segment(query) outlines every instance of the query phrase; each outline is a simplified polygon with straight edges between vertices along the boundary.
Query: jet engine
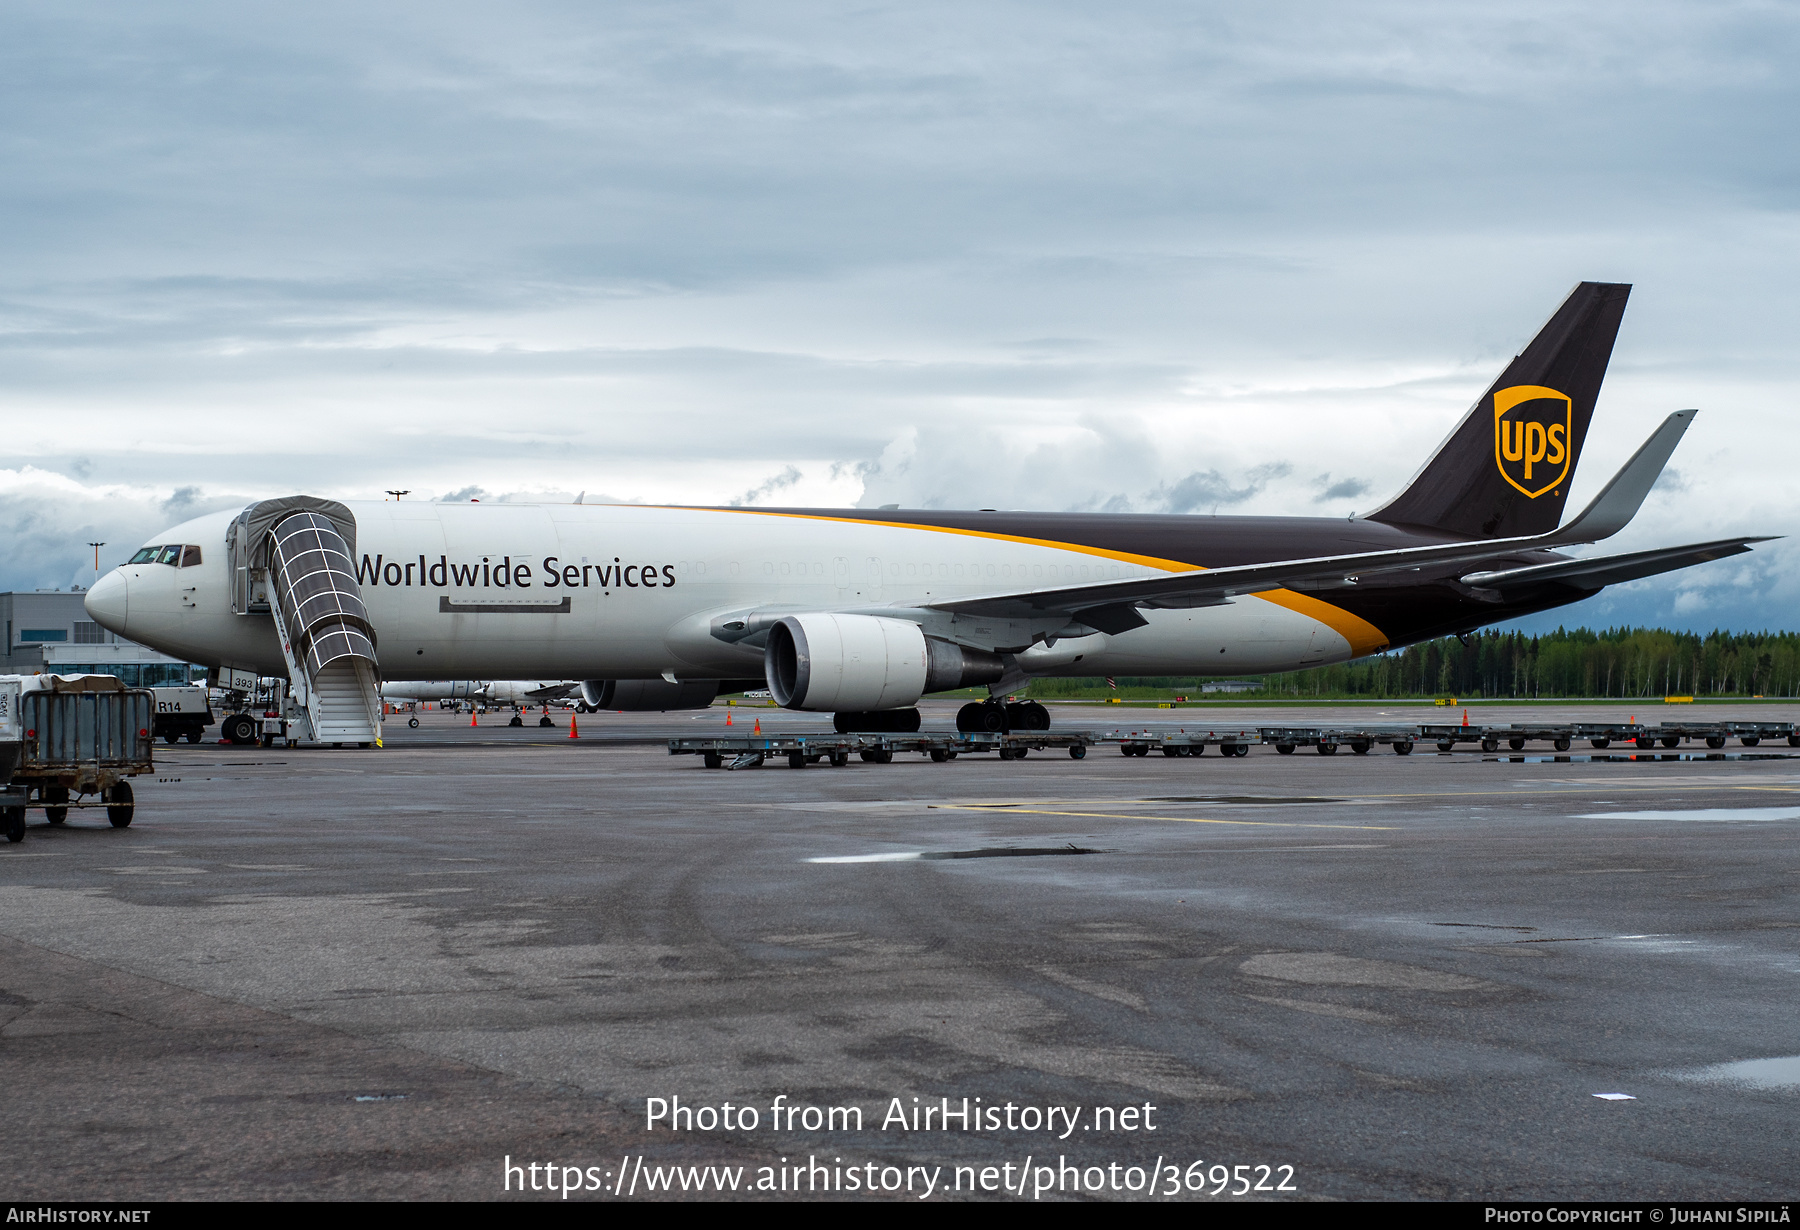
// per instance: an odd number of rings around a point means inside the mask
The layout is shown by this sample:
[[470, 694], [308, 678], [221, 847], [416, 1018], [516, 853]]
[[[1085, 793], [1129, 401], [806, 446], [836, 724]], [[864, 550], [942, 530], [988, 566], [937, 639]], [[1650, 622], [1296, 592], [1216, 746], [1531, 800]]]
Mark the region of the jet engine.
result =
[[976, 685], [1000, 678], [1005, 668], [997, 655], [926, 637], [918, 625], [909, 621], [854, 614], [811, 613], [781, 618], [770, 630], [765, 651], [765, 674], [774, 699], [787, 708], [819, 711], [866, 712], [911, 706], [923, 693]]
[[593, 709], [637, 712], [706, 708], [719, 693], [721, 680], [683, 680], [673, 683], [661, 678], [629, 680], [584, 680], [580, 686], [581, 700]]

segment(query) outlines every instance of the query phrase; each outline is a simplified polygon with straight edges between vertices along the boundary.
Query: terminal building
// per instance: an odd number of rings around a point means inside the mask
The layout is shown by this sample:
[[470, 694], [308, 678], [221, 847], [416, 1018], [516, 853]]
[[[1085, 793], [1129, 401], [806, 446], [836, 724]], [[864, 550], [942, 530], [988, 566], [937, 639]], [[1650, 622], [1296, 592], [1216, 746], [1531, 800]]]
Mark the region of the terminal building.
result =
[[76, 588], [67, 591], [51, 590], [0, 593], [0, 620], [4, 620], [6, 652], [0, 670], [4, 674], [107, 674], [117, 676], [126, 687], [166, 686], [206, 681], [207, 668], [183, 662], [114, 635], [89, 618], [83, 603], [87, 591]]

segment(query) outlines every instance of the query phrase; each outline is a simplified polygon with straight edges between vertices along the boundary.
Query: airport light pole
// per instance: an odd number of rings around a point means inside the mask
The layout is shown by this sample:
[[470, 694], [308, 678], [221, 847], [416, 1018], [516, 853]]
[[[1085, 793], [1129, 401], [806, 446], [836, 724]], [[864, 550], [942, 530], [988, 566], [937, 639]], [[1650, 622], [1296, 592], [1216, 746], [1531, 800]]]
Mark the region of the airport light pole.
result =
[[99, 549], [105, 545], [105, 542], [89, 542], [88, 545], [94, 548], [94, 563], [95, 581], [98, 582], [100, 569], [98, 554]]

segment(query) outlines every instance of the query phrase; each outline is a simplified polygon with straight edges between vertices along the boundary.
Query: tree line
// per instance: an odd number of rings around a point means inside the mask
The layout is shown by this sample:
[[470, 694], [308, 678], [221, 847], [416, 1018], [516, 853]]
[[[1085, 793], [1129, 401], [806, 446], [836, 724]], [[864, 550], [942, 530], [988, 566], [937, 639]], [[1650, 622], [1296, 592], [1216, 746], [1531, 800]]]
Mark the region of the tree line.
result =
[[[1352, 662], [1261, 677], [1258, 691], [1239, 694], [1247, 698], [1363, 697], [1374, 698], [1453, 696], [1470, 698], [1740, 696], [1800, 694], [1800, 632], [1733, 633], [1716, 630], [1705, 635], [1652, 628], [1559, 629], [1535, 636], [1513, 631], [1485, 631], [1465, 637], [1439, 638]], [[1197, 697], [1201, 679], [1173, 678], [1117, 678], [1118, 694], [1188, 689]], [[1103, 680], [1036, 680], [1032, 695], [1071, 695], [1107, 692]]]

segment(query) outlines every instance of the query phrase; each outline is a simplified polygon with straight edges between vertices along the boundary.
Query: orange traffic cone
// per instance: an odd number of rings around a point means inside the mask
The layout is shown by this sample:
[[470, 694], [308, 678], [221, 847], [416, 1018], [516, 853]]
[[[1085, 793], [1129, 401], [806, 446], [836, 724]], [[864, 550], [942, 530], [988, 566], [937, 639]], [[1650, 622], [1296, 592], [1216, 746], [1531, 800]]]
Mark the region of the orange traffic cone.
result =
[[571, 717], [570, 730], [568, 738], [573, 739], [579, 738], [577, 720], [575, 714], [571, 711]]
[[1462, 720], [1462, 726], [1467, 727], [1469, 724], [1468, 717], [1468, 713], [1465, 707], [1463, 711]]
[[760, 728], [760, 719], [758, 718], [755, 722], [753, 733], [758, 735], [761, 733]]
[[476, 711], [472, 708], [471, 713], [471, 728], [478, 725], [476, 714]]
[[724, 724], [728, 727], [733, 725], [732, 712], [728, 708], [726, 723]]

